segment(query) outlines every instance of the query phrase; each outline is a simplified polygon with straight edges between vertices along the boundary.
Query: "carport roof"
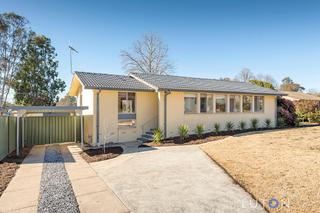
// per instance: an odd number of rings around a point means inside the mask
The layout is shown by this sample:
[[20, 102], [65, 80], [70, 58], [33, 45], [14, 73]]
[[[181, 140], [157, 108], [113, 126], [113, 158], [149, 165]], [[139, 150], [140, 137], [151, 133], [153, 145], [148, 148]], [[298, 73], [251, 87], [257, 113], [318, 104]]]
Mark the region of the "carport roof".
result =
[[77, 112], [85, 110], [89, 109], [88, 108], [87, 106], [12, 106], [8, 107], [8, 110], [12, 112], [23, 113], [38, 113], [53, 112], [57, 113], [58, 112]]

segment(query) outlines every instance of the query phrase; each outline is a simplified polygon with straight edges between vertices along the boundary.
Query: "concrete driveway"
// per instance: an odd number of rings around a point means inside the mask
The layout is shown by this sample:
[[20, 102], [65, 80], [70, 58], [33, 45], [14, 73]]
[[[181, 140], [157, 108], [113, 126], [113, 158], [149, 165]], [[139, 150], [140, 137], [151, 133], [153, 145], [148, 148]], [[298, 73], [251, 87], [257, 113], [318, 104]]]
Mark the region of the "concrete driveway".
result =
[[264, 212], [263, 208], [259, 205], [239, 186], [233, 183], [232, 179], [203, 153], [198, 146], [177, 146], [173, 147], [162, 147], [151, 150], [147, 148], [140, 149], [139, 152], [122, 155], [114, 159], [93, 163], [90, 165], [122, 201], [131, 212], [237, 212]]

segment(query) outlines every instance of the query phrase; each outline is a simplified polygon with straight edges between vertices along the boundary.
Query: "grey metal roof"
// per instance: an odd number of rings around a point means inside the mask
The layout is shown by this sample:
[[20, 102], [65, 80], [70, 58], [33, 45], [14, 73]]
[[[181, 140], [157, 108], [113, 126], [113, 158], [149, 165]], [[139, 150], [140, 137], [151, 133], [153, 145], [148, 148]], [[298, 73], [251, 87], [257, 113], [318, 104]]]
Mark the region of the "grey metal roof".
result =
[[130, 75], [147, 83], [155, 87], [160, 90], [184, 91], [207, 92], [222, 92], [239, 93], [256, 94], [279, 95], [286, 95], [278, 91], [261, 87], [248, 83], [233, 81], [217, 80], [213, 79], [199, 78], [187, 77], [167, 75], [147, 74], [143, 73], [130, 73]]
[[147, 91], [151, 91], [155, 90], [145, 84], [140, 82], [137, 80], [129, 76], [123, 75], [106, 74], [102, 73], [98, 73], [80, 72], [75, 72], [75, 73], [83, 84], [86, 89], [101, 89], [122, 90], [134, 90]]

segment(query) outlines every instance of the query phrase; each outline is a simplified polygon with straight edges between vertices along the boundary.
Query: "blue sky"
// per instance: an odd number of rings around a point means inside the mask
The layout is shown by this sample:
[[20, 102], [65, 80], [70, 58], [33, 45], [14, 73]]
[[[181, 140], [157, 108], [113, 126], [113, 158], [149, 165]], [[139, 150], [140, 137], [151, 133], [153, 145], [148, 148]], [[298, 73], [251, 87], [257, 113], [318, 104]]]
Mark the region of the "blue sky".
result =
[[300, 0], [261, 0], [179, 1], [166, 0], [156, 1], [137, 0], [99, 1], [63, 1], [57, 0], [53, 1], [45, 0], [41, 1], [29, 0], [2, 0], [0, 4], [0, 13], [12, 11], [24, 16], [30, 21], [31, 28], [36, 32], [50, 37], [58, 55], [60, 76], [66, 81], [68, 88], [72, 76], [70, 72], [68, 44], [72, 44], [80, 53], [74, 56], [74, 65], [75, 70], [121, 74], [125, 73], [121, 68], [120, 51], [129, 49], [133, 42], [141, 38], [144, 33], [154, 32], [160, 35], [168, 45], [170, 58], [174, 61], [177, 68], [174, 74], [180, 75], [215, 78], [226, 77], [234, 77], [242, 68], [246, 67], [256, 74], [271, 74], [279, 83], [283, 77], [288, 76], [308, 89], [314, 88], [320, 90], [320, 1]]

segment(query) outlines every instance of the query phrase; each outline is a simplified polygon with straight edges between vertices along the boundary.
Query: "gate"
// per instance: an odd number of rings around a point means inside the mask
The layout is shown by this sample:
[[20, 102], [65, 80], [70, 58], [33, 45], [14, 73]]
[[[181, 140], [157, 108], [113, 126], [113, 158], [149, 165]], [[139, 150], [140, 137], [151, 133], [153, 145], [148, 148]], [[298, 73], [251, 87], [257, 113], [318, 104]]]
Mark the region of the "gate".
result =
[[[76, 136], [76, 140], [79, 141], [81, 136], [80, 129], [80, 116], [48, 116], [46, 117], [24, 117], [22, 122], [24, 127], [23, 129], [24, 139], [24, 145], [27, 146], [37, 145], [44, 144], [49, 144], [65, 142], [74, 142]], [[74, 126], [76, 121], [76, 127]]]

